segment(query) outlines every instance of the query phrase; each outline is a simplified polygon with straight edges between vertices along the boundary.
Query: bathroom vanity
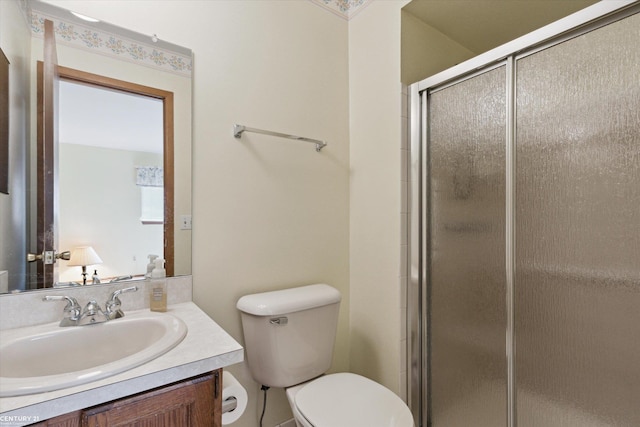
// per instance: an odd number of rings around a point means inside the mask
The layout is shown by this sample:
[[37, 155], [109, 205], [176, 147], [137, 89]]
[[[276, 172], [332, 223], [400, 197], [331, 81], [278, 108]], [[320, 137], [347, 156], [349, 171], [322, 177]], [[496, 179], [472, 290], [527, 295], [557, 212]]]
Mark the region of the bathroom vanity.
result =
[[204, 426], [221, 427], [221, 387], [222, 369], [213, 372], [128, 397], [56, 417], [31, 425], [39, 427], [50, 427], [81, 426], [92, 427], [124, 424], [153, 426]]
[[[180, 319], [187, 327], [186, 336], [175, 347], [158, 357], [131, 369], [94, 381], [39, 393], [0, 398], [0, 425], [20, 426], [34, 424], [40, 426], [94, 426], [115, 425], [127, 421], [142, 421], [144, 425], [189, 425], [208, 425], [219, 426], [221, 419], [222, 369], [243, 361], [243, 349], [236, 341], [191, 301], [191, 279], [182, 277], [169, 279], [169, 306], [166, 315]], [[21, 319], [20, 313], [29, 313], [30, 322], [51, 328], [56, 327], [62, 315], [63, 303], [42, 302], [43, 296], [69, 293], [83, 303], [90, 299], [105, 302], [111, 292], [128, 284], [120, 284], [116, 286], [85, 287], [75, 290], [51, 290], [30, 292], [22, 295], [6, 295], [0, 297], [1, 334], [12, 333], [32, 326]], [[162, 316], [166, 313], [150, 313], [145, 304], [146, 293], [138, 291], [121, 297], [125, 318], [108, 321], [115, 322], [138, 317]], [[57, 364], [43, 353], [41, 364]], [[65, 328], [93, 328], [98, 325]], [[34, 308], [43, 309], [34, 313]]]

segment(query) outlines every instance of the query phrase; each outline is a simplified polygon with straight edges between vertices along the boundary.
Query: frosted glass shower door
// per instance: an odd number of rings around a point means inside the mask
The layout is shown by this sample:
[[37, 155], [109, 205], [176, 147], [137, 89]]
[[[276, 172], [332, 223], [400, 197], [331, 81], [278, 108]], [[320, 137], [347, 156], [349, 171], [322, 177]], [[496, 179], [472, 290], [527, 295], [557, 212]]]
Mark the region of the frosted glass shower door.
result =
[[640, 14], [627, 18], [521, 59], [517, 61], [516, 226], [515, 333], [516, 343], [517, 427], [562, 427], [640, 426]]
[[428, 265], [429, 318], [427, 335], [429, 342], [429, 401], [428, 416], [433, 427], [487, 426], [494, 427], [505, 426], [507, 367], [505, 348], [506, 311], [505, 306], [505, 199], [506, 75], [505, 66], [495, 69], [432, 93], [429, 97], [428, 173], [430, 182], [428, 191], [429, 221], [428, 242], [430, 255]]

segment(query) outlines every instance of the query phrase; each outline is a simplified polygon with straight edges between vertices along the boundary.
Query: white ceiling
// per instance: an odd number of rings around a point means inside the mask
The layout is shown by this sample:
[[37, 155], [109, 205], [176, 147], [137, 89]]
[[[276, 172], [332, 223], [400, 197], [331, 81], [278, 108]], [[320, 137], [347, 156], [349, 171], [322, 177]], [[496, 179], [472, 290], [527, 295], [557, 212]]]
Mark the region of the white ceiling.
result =
[[108, 89], [65, 81], [61, 81], [59, 92], [59, 137], [60, 143], [76, 144], [134, 151], [163, 153], [163, 104], [161, 100]]
[[402, 9], [404, 10], [478, 55], [569, 15], [588, 6], [597, 2], [597, 0], [414, 0]]

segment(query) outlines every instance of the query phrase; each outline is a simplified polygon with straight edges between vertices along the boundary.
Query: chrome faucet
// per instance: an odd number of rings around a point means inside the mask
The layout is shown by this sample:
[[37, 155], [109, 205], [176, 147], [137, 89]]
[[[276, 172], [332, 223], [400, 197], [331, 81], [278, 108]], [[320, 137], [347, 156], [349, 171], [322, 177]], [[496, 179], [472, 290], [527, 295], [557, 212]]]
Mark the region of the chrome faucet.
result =
[[134, 286], [114, 291], [106, 302], [104, 312], [98, 303], [94, 300], [89, 301], [82, 310], [80, 306], [75, 298], [67, 296], [47, 296], [43, 297], [43, 301], [67, 301], [67, 305], [64, 308], [64, 315], [59, 325], [62, 327], [73, 326], [82, 326], [100, 323], [119, 318], [124, 317], [124, 313], [121, 309], [121, 302], [119, 298], [119, 294], [138, 291], [138, 286]]
[[109, 319], [95, 300], [90, 300], [87, 304], [83, 310], [77, 323], [78, 326], [107, 322]]
[[111, 320], [119, 318], [124, 317], [124, 313], [121, 309], [121, 302], [119, 298], [119, 294], [130, 292], [134, 292], [138, 290], [138, 286], [134, 286], [114, 291], [111, 295], [105, 306], [106, 310], [106, 314], [109, 320]]
[[81, 308], [76, 299], [72, 297], [64, 296], [45, 296], [42, 301], [67, 301], [67, 304], [64, 308], [64, 315], [59, 325], [62, 327], [73, 326], [77, 325], [81, 315]]

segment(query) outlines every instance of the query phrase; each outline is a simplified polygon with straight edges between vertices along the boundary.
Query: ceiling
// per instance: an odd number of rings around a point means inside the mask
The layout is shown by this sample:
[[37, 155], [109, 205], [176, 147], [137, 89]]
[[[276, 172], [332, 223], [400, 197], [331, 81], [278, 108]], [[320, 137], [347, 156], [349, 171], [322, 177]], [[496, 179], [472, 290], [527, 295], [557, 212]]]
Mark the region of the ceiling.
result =
[[560, 19], [597, 2], [597, 0], [414, 0], [402, 9], [429, 25], [476, 54], [480, 54]]
[[163, 101], [154, 98], [61, 80], [59, 90], [59, 137], [60, 143], [94, 146], [115, 149], [159, 153], [163, 152]]

